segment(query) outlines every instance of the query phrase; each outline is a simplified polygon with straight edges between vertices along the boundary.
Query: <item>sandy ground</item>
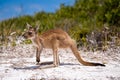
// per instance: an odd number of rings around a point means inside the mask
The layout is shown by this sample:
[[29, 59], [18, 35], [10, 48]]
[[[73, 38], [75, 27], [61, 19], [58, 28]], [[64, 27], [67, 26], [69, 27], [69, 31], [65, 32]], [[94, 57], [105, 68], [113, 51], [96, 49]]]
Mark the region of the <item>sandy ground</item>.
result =
[[[98, 62], [103, 63], [107, 66], [106, 67], [102, 67], [98, 66], [97, 67], [89, 66], [85, 66], [79, 63], [72, 53], [71, 50], [67, 49], [65, 50], [61, 49], [58, 51], [60, 59], [60, 67], [50, 68], [41, 69], [41, 67], [47, 66], [49, 65], [43, 65], [41, 66], [36, 64], [35, 59], [36, 61], [35, 54], [36, 50], [35, 49], [32, 45], [18, 45], [20, 46], [12, 47], [6, 47], [8, 48], [2, 47], [0, 49], [0, 80], [120, 80], [120, 47], [116, 47], [115, 49], [109, 49], [109, 50], [104, 52], [100, 51], [92, 52], [88, 52], [80, 51], [81, 55], [85, 61]], [[41, 55], [41, 61], [44, 62], [49, 61], [53, 61], [52, 51], [48, 49], [44, 49]]]

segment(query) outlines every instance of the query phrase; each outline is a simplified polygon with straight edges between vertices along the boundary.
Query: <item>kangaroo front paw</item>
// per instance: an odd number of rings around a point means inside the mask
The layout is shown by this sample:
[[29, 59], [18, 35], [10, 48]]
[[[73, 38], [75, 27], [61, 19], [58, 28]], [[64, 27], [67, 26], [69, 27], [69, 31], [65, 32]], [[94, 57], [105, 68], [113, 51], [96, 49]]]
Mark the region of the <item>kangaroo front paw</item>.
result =
[[36, 59], [36, 62], [39, 63], [40, 61], [40, 59]]
[[37, 61], [36, 65], [40, 65], [40, 59], [36, 59], [36, 63]]

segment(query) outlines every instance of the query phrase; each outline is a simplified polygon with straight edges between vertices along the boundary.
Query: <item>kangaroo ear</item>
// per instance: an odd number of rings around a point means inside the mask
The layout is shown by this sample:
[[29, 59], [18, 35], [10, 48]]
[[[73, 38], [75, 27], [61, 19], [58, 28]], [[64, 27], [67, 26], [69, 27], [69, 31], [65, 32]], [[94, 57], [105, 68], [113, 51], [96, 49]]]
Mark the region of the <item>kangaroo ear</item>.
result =
[[26, 23], [27, 27], [26, 25], [27, 29], [30, 29], [32, 26], [30, 24]]
[[36, 26], [35, 29], [35, 31], [38, 31], [39, 30], [39, 26]]

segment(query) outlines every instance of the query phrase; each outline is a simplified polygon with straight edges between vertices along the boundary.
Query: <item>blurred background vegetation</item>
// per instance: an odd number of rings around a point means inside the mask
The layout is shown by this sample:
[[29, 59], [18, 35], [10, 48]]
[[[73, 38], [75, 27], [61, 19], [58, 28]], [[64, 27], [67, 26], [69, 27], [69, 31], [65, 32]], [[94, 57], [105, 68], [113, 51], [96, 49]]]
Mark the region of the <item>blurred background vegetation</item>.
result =
[[[18, 16], [20, 17], [13, 18], [6, 20], [0, 22], [0, 43], [1, 45], [9, 42], [8, 38], [11, 34], [11, 33], [15, 32], [16, 33], [12, 35], [16, 37], [17, 37], [21, 35], [25, 28], [27, 22], [28, 23], [34, 26], [36, 25], [36, 24], [40, 26], [39, 33], [41, 33], [47, 30], [57, 28], [61, 28], [67, 32], [71, 37], [77, 41], [78, 45], [84, 44], [84, 45], [88, 44], [86, 42], [86, 35], [90, 35], [92, 32], [101, 33], [102, 33], [104, 28], [106, 27], [112, 32], [112, 36], [117, 35], [118, 39], [119, 38], [120, 32], [120, 0], [76, 0], [74, 5], [72, 6], [66, 6], [63, 4], [62, 3], [59, 10], [58, 10], [54, 13], [47, 13], [43, 11], [37, 13], [32, 16], [27, 15], [23, 16]], [[110, 40], [108, 37], [107, 40], [109, 39]], [[80, 43], [81, 42], [83, 43]], [[14, 43], [13, 44], [14, 46]]]

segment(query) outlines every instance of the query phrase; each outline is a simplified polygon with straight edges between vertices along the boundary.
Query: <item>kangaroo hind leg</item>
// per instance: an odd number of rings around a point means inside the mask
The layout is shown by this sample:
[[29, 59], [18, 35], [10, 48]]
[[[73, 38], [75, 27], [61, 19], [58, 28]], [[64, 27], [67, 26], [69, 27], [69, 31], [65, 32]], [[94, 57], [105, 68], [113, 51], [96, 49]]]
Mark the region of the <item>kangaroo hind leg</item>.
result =
[[53, 53], [53, 63], [55, 67], [59, 66], [60, 63], [59, 58], [58, 49], [59, 45], [58, 40], [54, 40], [53, 39], [54, 43], [52, 47]]

